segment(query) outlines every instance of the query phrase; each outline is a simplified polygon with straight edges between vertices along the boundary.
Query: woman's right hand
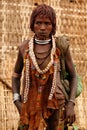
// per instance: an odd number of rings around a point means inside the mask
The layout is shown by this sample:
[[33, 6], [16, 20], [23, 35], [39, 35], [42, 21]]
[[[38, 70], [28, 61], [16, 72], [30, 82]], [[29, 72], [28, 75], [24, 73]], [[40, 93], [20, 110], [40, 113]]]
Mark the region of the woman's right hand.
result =
[[16, 106], [19, 113], [20, 115], [21, 113], [21, 107], [22, 105], [21, 101], [17, 100], [13, 103], [16, 105]]

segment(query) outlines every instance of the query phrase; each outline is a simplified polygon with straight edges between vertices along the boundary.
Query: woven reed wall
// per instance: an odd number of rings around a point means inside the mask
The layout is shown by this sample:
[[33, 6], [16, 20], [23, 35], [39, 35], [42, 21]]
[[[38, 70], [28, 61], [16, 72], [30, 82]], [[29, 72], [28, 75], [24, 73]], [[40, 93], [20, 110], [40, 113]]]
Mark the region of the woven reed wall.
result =
[[[18, 123], [19, 119], [19, 115], [16, 108], [13, 103], [12, 94], [12, 90], [10, 89], [4, 84], [2, 82], [0, 82], [0, 124], [0, 130], [16, 130], [17, 128]], [[17, 46], [11, 47], [13, 46], [5, 46], [5, 45], [1, 47], [0, 50], [0, 81], [1, 81], [2, 81], [2, 78], [4, 83], [5, 81], [8, 85], [9, 83], [9, 87], [11, 88], [11, 77], [13, 69], [13, 66], [16, 59], [17, 51], [18, 53]]]
[[9, 90], [5, 87], [7, 86], [4, 86], [1, 82], [0, 85], [0, 130], [17, 130], [17, 126], [19, 118], [18, 119], [19, 116], [15, 107], [13, 104], [12, 99], [12, 94], [11, 90]]
[[[31, 12], [34, 7], [34, 3], [42, 3], [42, 2], [46, 3], [50, 5], [55, 9], [57, 17], [57, 31], [56, 36], [65, 34], [69, 36], [71, 41], [70, 47], [72, 54], [73, 60], [77, 67], [77, 70], [80, 76], [82, 76], [83, 86], [84, 86], [82, 94], [76, 100], [76, 107], [75, 107], [77, 115], [77, 119], [76, 124], [83, 130], [83, 129], [87, 130], [87, 125], [86, 121], [87, 117], [87, 109], [86, 111], [87, 103], [87, 99], [86, 94], [87, 96], [87, 90], [86, 86], [87, 82], [87, 74], [86, 70], [87, 66], [87, 4], [86, 0], [76, 0], [76, 2], [70, 2], [70, 0], [20, 0], [0, 0], [0, 76], [11, 85], [11, 77], [18, 50], [17, 49], [18, 44], [21, 43], [22, 40], [26, 39], [32, 35], [31, 31], [29, 29], [29, 20]], [[0, 104], [1, 102], [0, 109], [0, 129], [3, 130], [16, 130], [19, 117], [18, 113], [12, 101], [12, 95], [11, 90], [7, 89], [5, 85], [3, 85], [0, 81]]]

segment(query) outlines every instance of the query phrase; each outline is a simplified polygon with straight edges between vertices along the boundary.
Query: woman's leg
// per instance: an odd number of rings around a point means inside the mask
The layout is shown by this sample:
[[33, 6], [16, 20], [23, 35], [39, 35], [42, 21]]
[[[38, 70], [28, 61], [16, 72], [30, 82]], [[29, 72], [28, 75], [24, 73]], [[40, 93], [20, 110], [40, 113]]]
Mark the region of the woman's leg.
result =
[[58, 126], [59, 118], [59, 110], [53, 110], [53, 112], [51, 116], [50, 115], [49, 119], [47, 119], [46, 123], [47, 121], [47, 129], [45, 130], [58, 130]]

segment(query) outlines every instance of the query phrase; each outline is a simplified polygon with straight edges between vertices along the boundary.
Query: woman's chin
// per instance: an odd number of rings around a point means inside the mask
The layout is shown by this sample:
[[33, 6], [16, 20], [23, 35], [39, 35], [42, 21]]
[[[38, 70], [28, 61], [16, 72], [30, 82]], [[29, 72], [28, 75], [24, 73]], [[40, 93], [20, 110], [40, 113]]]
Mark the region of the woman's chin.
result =
[[36, 36], [37, 39], [42, 40], [46, 40], [50, 38], [51, 37], [47, 37], [47, 36], [43, 34], [44, 35], [40, 34], [42, 35]]

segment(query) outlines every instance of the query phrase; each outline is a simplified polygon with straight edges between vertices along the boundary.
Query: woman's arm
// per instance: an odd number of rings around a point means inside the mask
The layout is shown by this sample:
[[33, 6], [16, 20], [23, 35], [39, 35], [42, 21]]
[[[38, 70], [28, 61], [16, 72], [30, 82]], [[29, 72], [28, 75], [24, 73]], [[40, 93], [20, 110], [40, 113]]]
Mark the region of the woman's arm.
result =
[[65, 60], [66, 69], [69, 74], [69, 86], [70, 84], [69, 88], [70, 86], [69, 100], [66, 106], [66, 118], [68, 122], [72, 124], [75, 120], [76, 119], [75, 114], [74, 107], [75, 103], [74, 105], [75, 101], [75, 97], [77, 85], [77, 81], [75, 69], [72, 59], [69, 48], [68, 49], [66, 53]]
[[15, 104], [20, 114], [21, 108], [21, 104], [20, 91], [20, 83], [21, 75], [23, 67], [23, 57], [21, 53], [20, 48], [19, 50], [16, 62], [14, 69], [14, 71], [12, 77], [12, 85], [13, 99]]
[[65, 58], [65, 64], [67, 73], [68, 71], [69, 77], [69, 82], [70, 86], [68, 87], [70, 87], [70, 91], [69, 100], [73, 100], [74, 102], [75, 98], [76, 91], [77, 85], [77, 80], [75, 68], [73, 62], [70, 52], [69, 48], [68, 48]]

